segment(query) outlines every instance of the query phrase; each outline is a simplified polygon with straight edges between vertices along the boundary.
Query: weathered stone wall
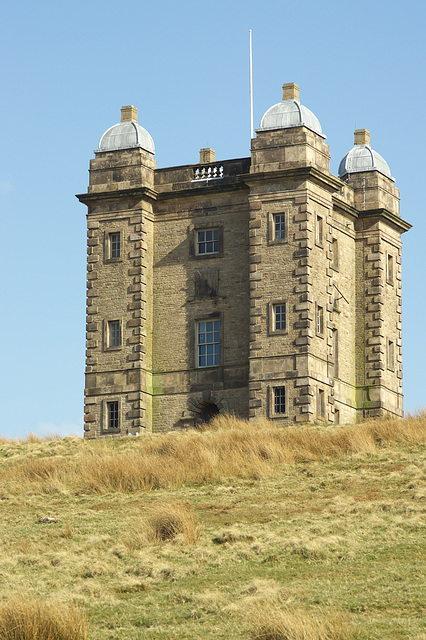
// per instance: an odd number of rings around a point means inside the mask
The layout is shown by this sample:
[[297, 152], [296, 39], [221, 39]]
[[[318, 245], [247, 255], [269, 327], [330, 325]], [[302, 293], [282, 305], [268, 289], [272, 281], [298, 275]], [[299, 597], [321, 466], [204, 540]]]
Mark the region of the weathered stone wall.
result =
[[[252, 157], [215, 163], [213, 150], [203, 150], [202, 164], [157, 169], [152, 154], [139, 148], [97, 153], [91, 164], [89, 191], [78, 198], [88, 206], [87, 339], [85, 422], [86, 438], [185, 428], [196, 425], [210, 408], [252, 419], [267, 417], [284, 423], [323, 422], [345, 423], [365, 415], [402, 414], [401, 278], [401, 232], [410, 227], [399, 218], [398, 193], [392, 180], [376, 171], [350, 175], [346, 184], [329, 173], [329, 149], [322, 136], [302, 126], [284, 130], [259, 132], [252, 144]], [[197, 366], [197, 321], [220, 320], [220, 358], [217, 366]], [[204, 229], [217, 229], [219, 250], [214, 254], [197, 255], [197, 233]], [[108, 429], [107, 410], [110, 402], [119, 402], [119, 427]], [[286, 328], [278, 331], [272, 319], [276, 305], [286, 305]], [[285, 387], [285, 413], [274, 412], [274, 389]], [[111, 321], [120, 323], [121, 344], [111, 346], [108, 333]], [[121, 256], [114, 259], [110, 251], [111, 234], [120, 234]], [[276, 239], [273, 222], [278, 214], [285, 222], [285, 235]]]

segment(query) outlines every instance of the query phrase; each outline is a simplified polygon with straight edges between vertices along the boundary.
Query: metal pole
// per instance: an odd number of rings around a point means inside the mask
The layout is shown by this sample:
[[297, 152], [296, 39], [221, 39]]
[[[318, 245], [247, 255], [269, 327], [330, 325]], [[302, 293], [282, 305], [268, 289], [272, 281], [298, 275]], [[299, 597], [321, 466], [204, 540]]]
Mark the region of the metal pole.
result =
[[252, 31], [250, 28], [249, 33], [249, 66], [250, 88], [250, 132], [251, 140], [254, 136], [253, 123], [253, 90], [252, 67]]

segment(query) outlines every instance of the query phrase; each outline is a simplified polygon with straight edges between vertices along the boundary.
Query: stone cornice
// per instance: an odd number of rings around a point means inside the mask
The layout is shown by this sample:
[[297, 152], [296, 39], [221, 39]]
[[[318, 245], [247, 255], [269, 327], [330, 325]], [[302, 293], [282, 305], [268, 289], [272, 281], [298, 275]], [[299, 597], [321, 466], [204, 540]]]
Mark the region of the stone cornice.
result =
[[357, 209], [351, 205], [350, 205], [343, 200], [341, 199], [337, 196], [333, 195], [332, 198], [333, 206], [356, 218], [357, 218], [359, 213]]
[[112, 191], [93, 192], [81, 194], [76, 194], [76, 196], [81, 203], [88, 205], [90, 205], [99, 200], [108, 200], [126, 197], [131, 197], [146, 198], [152, 200], [157, 200], [157, 192], [147, 187], [137, 187], [139, 188], [123, 189], [119, 189]]
[[241, 177], [248, 185], [253, 182], [261, 180], [269, 180], [298, 178], [309, 179], [324, 187], [333, 193], [342, 186], [341, 180], [330, 174], [325, 173], [312, 166], [298, 168], [286, 169], [276, 171], [253, 173], [242, 175]]
[[[207, 180], [196, 180], [190, 184], [194, 185], [190, 188], [175, 189], [172, 191], [157, 192], [157, 200], [164, 200], [179, 197], [190, 197], [202, 195], [207, 195], [213, 193], [221, 193], [238, 190], [247, 189], [245, 182], [241, 181], [238, 175], [237, 180], [234, 178], [223, 178]], [[231, 179], [235, 181], [232, 182], [224, 182]], [[203, 182], [207, 183], [209, 184], [199, 184]]]
[[358, 211], [358, 218], [380, 218], [385, 220], [389, 223], [395, 228], [402, 233], [407, 231], [412, 228], [412, 225], [393, 213], [389, 211], [384, 208], [376, 209], [362, 211]]

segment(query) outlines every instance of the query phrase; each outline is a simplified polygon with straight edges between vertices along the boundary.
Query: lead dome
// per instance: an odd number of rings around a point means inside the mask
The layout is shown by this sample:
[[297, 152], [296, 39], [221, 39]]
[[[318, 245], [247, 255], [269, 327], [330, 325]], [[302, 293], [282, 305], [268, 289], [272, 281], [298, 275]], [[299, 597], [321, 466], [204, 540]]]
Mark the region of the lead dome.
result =
[[101, 137], [98, 151], [109, 151], [133, 148], [141, 148], [153, 154], [155, 153], [154, 141], [148, 131], [138, 124], [137, 119], [137, 108], [131, 105], [121, 107], [121, 122], [109, 128]]
[[323, 135], [320, 123], [316, 116], [307, 108], [300, 103], [299, 98], [299, 86], [294, 83], [288, 83], [283, 85], [283, 97], [282, 102], [274, 105], [266, 111], [261, 120], [259, 131], [290, 128], [292, 127], [305, 126], [318, 134]]
[[389, 166], [382, 156], [372, 149], [370, 145], [370, 132], [365, 129], [360, 129], [355, 131], [354, 147], [347, 153], [341, 161], [339, 166], [338, 175], [342, 179], [349, 175], [357, 172], [378, 171], [387, 177], [393, 180]]

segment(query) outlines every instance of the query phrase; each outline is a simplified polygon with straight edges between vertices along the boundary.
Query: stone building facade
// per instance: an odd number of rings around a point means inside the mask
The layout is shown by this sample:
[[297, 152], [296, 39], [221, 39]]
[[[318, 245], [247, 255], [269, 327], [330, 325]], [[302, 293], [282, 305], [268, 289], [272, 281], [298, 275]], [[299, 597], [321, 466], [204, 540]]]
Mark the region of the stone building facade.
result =
[[265, 417], [284, 423], [328, 422], [345, 424], [367, 416], [402, 415], [401, 270], [401, 234], [411, 227], [399, 215], [399, 195], [385, 160], [371, 148], [367, 130], [356, 130], [354, 146], [341, 162], [338, 178], [329, 172], [330, 153], [316, 116], [299, 102], [299, 88], [292, 83], [283, 86], [283, 101], [267, 110], [252, 142], [251, 157], [216, 162], [213, 149], [201, 149], [199, 163], [158, 169], [154, 157], [154, 144], [150, 134], [137, 123], [137, 109], [123, 106], [121, 122], [104, 133], [90, 166], [90, 185], [87, 193], [77, 196], [88, 207], [87, 340], [85, 407], [85, 436], [90, 438], [190, 427], [219, 413], [230, 412], [247, 419]]

